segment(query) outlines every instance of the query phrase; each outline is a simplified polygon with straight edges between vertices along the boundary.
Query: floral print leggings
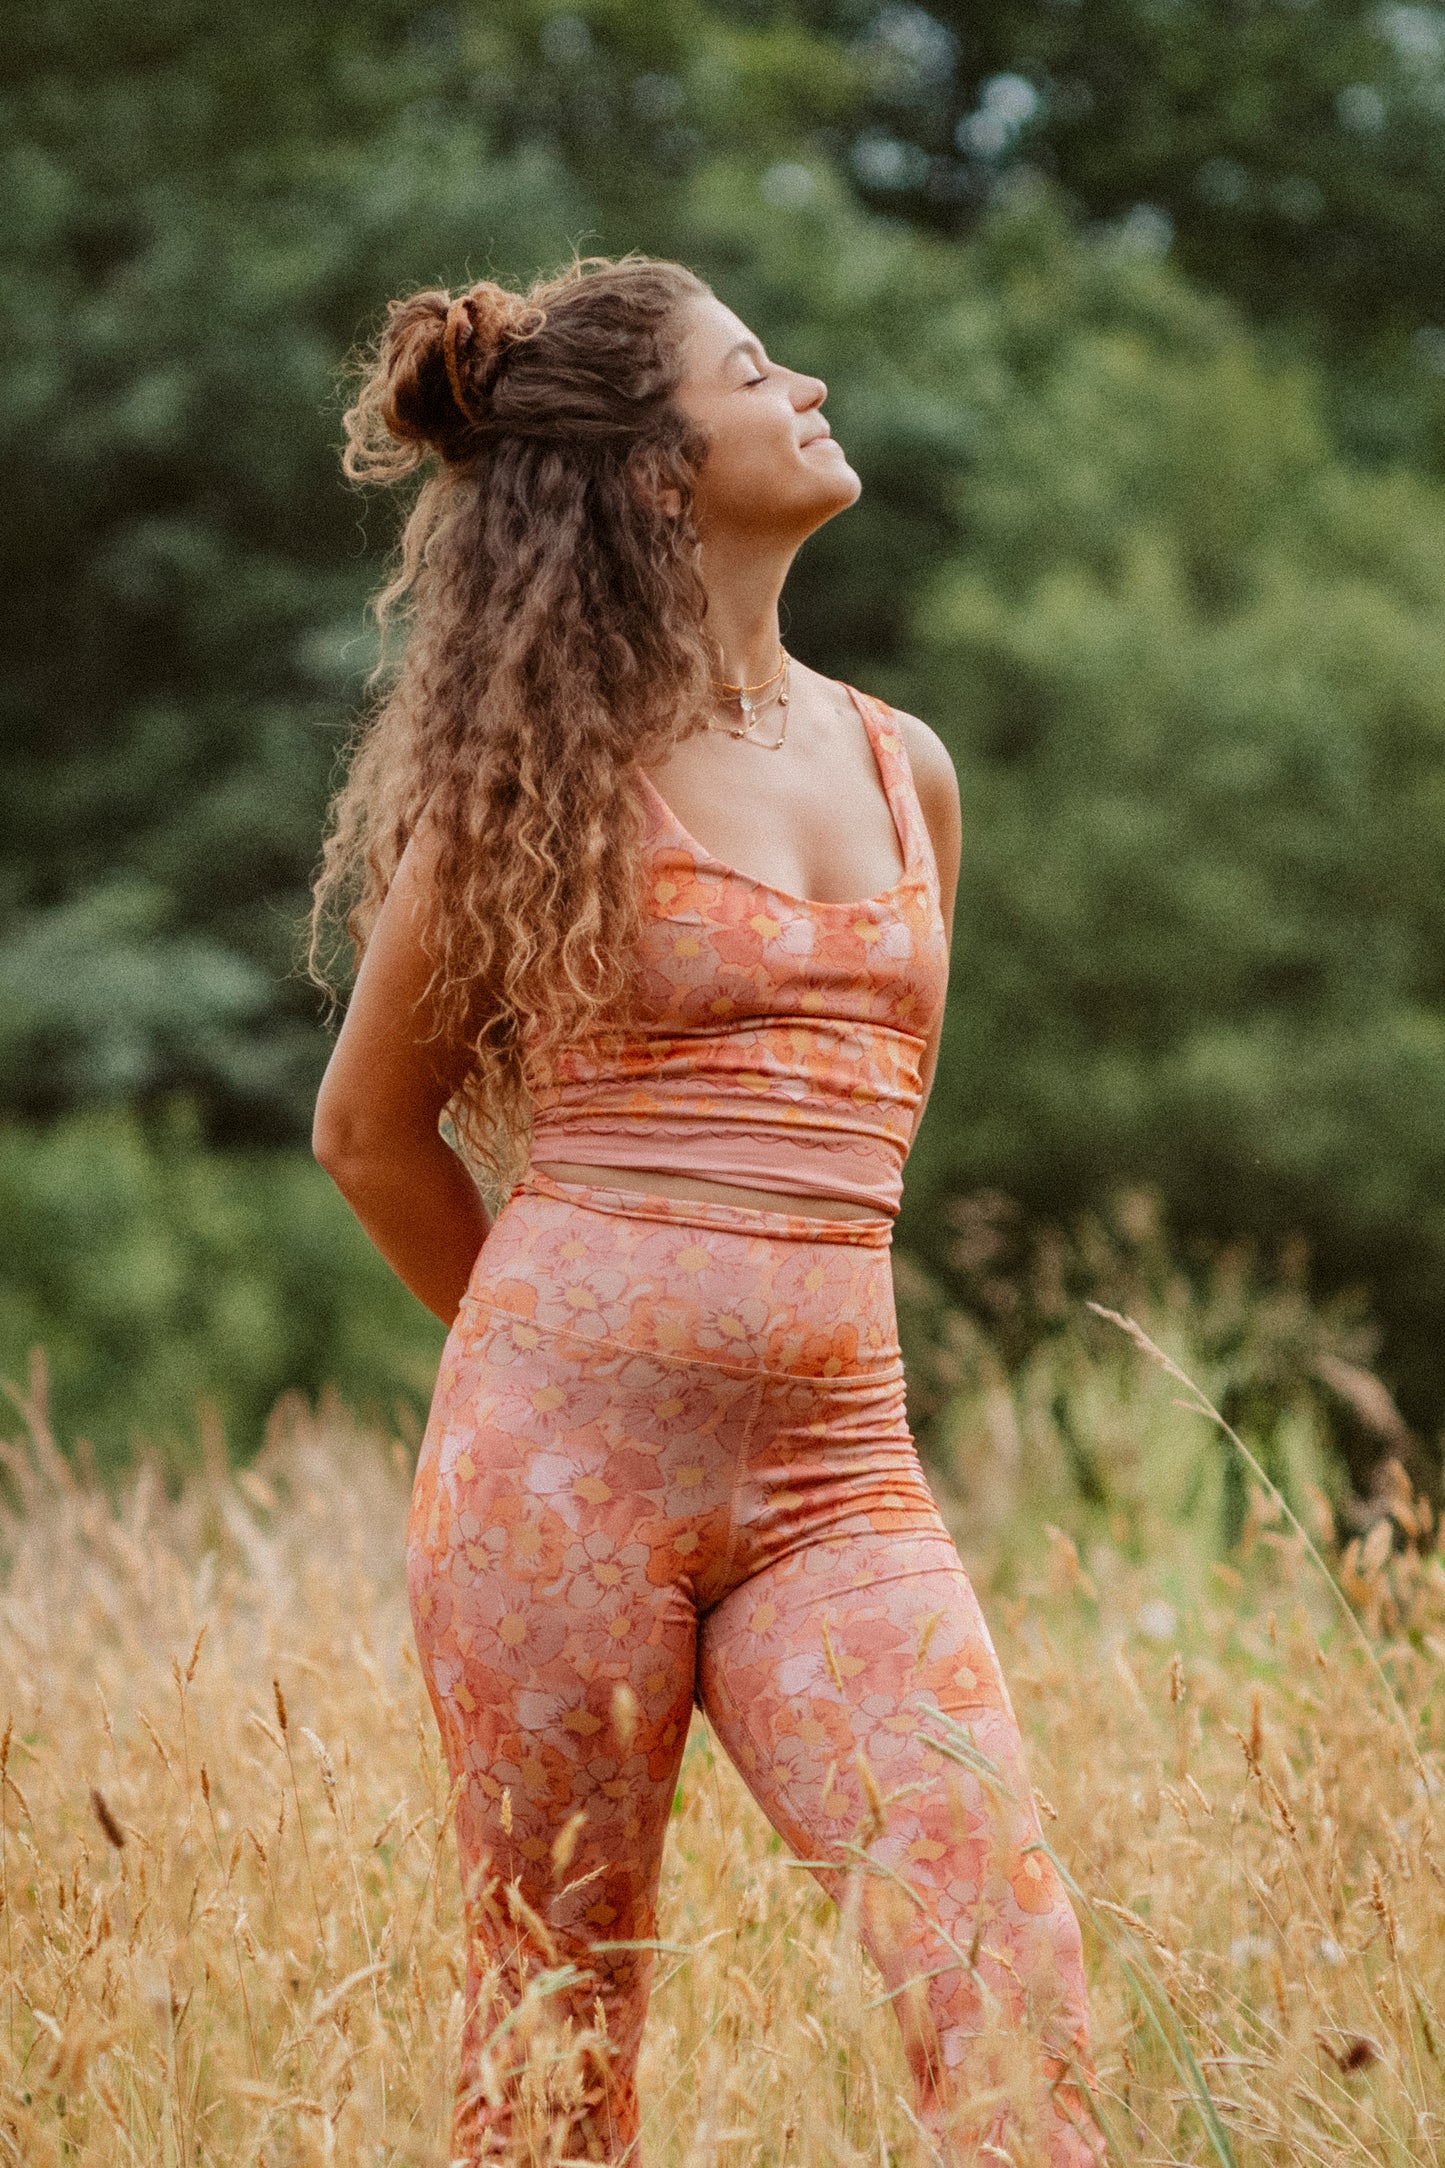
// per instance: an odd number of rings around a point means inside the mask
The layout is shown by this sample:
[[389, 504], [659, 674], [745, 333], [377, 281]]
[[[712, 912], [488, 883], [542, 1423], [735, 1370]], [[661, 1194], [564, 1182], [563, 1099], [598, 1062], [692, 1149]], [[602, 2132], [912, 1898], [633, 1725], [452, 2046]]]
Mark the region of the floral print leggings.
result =
[[[458, 1793], [456, 1828], [468, 1921], [466, 2017], [452, 2157], [470, 2162], [506, 2158], [515, 2092], [477, 2083], [480, 2044], [538, 1970], [573, 1963], [580, 1983], [559, 1998], [579, 2028], [605, 2021], [607, 2051], [565, 2150], [639, 2168], [636, 2065], [653, 1964], [654, 1915], [662, 1849], [694, 1701], [778, 1832], [837, 1898], [854, 1869], [861, 1936], [894, 1996], [923, 2121], [949, 2164], [993, 2158], [1095, 2168], [1104, 2152], [1092, 2115], [1080, 1933], [1059, 1877], [1043, 1852], [1017, 1725], [976, 1597], [928, 1488], [907, 1423], [885, 1217], [833, 1219], [554, 1180], [529, 1169], [489, 1232], [447, 1343], [416, 1474], [406, 1555], [412, 1615], [424, 1675]], [[967, 1727], [983, 1764], [950, 1759], [926, 1744], [931, 1710]], [[1020, 2042], [1032, 2076], [1019, 2088]]]

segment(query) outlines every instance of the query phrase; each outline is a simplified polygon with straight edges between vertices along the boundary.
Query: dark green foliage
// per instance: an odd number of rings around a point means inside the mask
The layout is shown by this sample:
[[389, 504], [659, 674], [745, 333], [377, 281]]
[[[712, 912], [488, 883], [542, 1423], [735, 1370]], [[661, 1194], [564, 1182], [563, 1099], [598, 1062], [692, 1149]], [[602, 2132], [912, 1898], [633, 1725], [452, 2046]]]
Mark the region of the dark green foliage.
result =
[[198, 1407], [208, 1404], [234, 1451], [253, 1451], [274, 1401], [292, 1387], [314, 1394], [341, 1380], [349, 1402], [378, 1419], [415, 1427], [427, 1405], [443, 1338], [440, 1326], [391, 1275], [320, 1170], [294, 1151], [202, 1151], [186, 1124], [173, 1120], [149, 1138], [129, 1116], [70, 1116], [39, 1134], [19, 1127], [0, 1131], [0, 1218], [7, 1236], [0, 1262], [0, 1379], [21, 1380], [32, 1346], [47, 1353], [57, 1434], [89, 1438], [101, 1470], [117, 1467], [142, 1440], [179, 1467], [197, 1457]]
[[[1048, 179], [1080, 222], [1125, 221], [1145, 245], [1168, 246], [1186, 273], [1332, 362], [1340, 414], [1352, 443], [1370, 452], [1445, 460], [1445, 24], [1439, 5], [1360, 5], [1358, 0], [1168, 0], [932, 0], [929, 6], [818, 0], [798, 13], [842, 44], [860, 68], [862, 95], [829, 142], [866, 201], [934, 231], [966, 235], [1019, 177]], [[725, 0], [727, 14], [758, 24], [776, 12], [763, 0]]]
[[916, 1196], [988, 1181], [1043, 1209], [1091, 1197], [1110, 1174], [1159, 1182], [1185, 1225], [1228, 1231], [1306, 1230], [1327, 1280], [1367, 1279], [1392, 1329], [1394, 1366], [1421, 1421], [1434, 1419], [1441, 1374], [1433, 1313], [1445, 1288], [1445, 916], [1445, 506], [1433, 484], [1351, 471], [1338, 457], [1305, 374], [1266, 368], [1228, 319], [1158, 273], [1076, 247], [1034, 220], [1012, 240], [1001, 228], [982, 253], [973, 309], [936, 333], [955, 342], [958, 391], [980, 416], [976, 453], [960, 497], [967, 538], [922, 599], [903, 687], [950, 739], [962, 776], [966, 833], [951, 1007], [936, 1099], [913, 1171]]
[[[244, 1430], [284, 1382], [378, 1392], [411, 1326], [370, 1327], [385, 1279], [316, 1172], [258, 1148], [302, 1149], [327, 1040], [293, 965], [329, 780], [374, 651], [363, 612], [392, 522], [339, 483], [342, 358], [394, 291], [634, 246], [693, 262], [784, 359], [822, 374], [864, 498], [805, 549], [788, 589], [785, 629], [794, 651], [921, 714], [947, 738], [963, 778], [966, 838], [953, 1001], [935, 1101], [911, 1168], [903, 1235], [947, 1273], [946, 1195], [990, 1183], [1053, 1215], [1147, 1177], [1181, 1228], [1305, 1232], [1326, 1282], [1368, 1279], [1388, 1328], [1387, 1362], [1424, 1424], [1445, 1406], [1441, 902], [1445, 827], [1445, 546], [1431, 361], [1445, 190], [1424, 9], [1146, 7], [1141, 0], [973, 12], [617, 0], [569, 9], [352, 0], [217, 13], [182, 0], [46, 0], [15, 18], [0, 113], [8, 203], [0, 260], [9, 348], [0, 412], [8, 475], [2, 575], [11, 610], [0, 756], [0, 1106], [34, 1125], [110, 1108], [119, 1126], [14, 1133], [7, 1367], [36, 1333], [54, 1343], [60, 1394], [118, 1450], [131, 1427], [181, 1436], [208, 1381]], [[882, 184], [879, 137], [940, 149], [994, 79], [1015, 72], [1047, 94], [969, 194]], [[177, 1094], [226, 1156], [214, 1181], [163, 1137]], [[1167, 224], [1119, 216], [1141, 201], [1170, 213], [1183, 266], [1271, 327], [1261, 334], [1159, 255]], [[159, 1280], [120, 1263], [152, 1226], [180, 1227]], [[246, 1194], [241, 1235], [205, 1249], [203, 1218]], [[1409, 116], [1373, 134], [1353, 83]], [[307, 1278], [273, 1264], [295, 1221]], [[1218, 161], [1235, 160], [1249, 185], [1231, 202]], [[89, 1180], [110, 1219], [79, 1210]]]
[[339, 361], [391, 289], [464, 262], [483, 236], [524, 262], [552, 252], [581, 203], [542, 148], [494, 161], [476, 131], [441, 124], [421, 98], [436, 75], [405, 6], [266, 8], [241, 18], [149, 0], [139, 6], [31, 10], [15, 28], [22, 59], [8, 103], [12, 210], [5, 270], [15, 354], [1, 421], [14, 482], [4, 578], [18, 611], [10, 658], [1, 818], [8, 977], [28, 990], [6, 1014], [0, 1053], [8, 1103], [36, 1116], [94, 1098], [145, 1103], [182, 1088], [200, 1095], [213, 1134], [299, 1138], [318, 1068], [314, 1002], [287, 980], [340, 726], [372, 656], [362, 611], [376, 569], [337, 474]]

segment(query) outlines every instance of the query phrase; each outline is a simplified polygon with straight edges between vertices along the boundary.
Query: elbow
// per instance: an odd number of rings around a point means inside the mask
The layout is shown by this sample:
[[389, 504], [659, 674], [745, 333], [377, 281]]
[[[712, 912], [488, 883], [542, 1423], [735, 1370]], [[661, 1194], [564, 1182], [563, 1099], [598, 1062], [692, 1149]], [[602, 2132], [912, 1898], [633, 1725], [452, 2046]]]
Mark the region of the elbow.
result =
[[348, 1201], [387, 1184], [400, 1158], [410, 1161], [445, 1147], [436, 1131], [434, 1116], [428, 1125], [424, 1117], [415, 1121], [394, 1108], [379, 1107], [369, 1099], [361, 1104], [328, 1090], [323, 1082], [313, 1117], [311, 1144], [313, 1156]]
[[311, 1146], [314, 1159], [339, 1188], [343, 1185], [342, 1174], [347, 1161], [347, 1154], [337, 1134], [331, 1126], [315, 1122], [312, 1131]]
[[323, 1089], [314, 1112], [311, 1139], [313, 1157], [343, 1193], [355, 1185], [359, 1171], [369, 1156], [366, 1140], [360, 1124], [352, 1113], [329, 1097]]

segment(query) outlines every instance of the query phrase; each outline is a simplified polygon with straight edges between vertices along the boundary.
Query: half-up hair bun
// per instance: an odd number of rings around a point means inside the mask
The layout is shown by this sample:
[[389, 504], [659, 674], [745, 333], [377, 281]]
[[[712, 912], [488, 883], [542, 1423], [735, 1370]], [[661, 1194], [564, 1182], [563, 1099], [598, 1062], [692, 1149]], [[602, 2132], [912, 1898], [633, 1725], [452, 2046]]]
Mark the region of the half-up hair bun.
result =
[[513, 346], [536, 335], [548, 321], [545, 307], [490, 281], [481, 281], [456, 297], [441, 289], [424, 290], [389, 303], [386, 322], [355, 405], [344, 418], [348, 443], [342, 466], [352, 480], [399, 480], [416, 468], [429, 450], [448, 462], [466, 463], [495, 424], [489, 409], [491, 391]]
[[452, 397], [463, 418], [474, 427], [485, 426], [485, 399], [510, 346], [537, 333], [546, 323], [546, 310], [490, 281], [482, 281], [451, 301], [447, 311], [442, 338], [443, 360]]

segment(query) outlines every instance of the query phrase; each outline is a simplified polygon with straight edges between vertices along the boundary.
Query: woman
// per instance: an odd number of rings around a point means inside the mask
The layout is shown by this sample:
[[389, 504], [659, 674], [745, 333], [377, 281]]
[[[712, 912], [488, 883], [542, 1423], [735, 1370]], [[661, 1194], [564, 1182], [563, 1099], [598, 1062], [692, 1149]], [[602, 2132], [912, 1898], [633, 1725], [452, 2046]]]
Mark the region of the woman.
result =
[[[684, 267], [637, 256], [579, 261], [520, 297], [491, 284], [395, 302], [349, 423], [348, 473], [392, 484], [432, 458], [381, 613], [407, 605], [406, 653], [341, 790], [317, 894], [318, 925], [342, 898], [361, 967], [316, 1110], [315, 1149], [380, 1251], [450, 1330], [415, 1480], [407, 1559], [416, 1644], [452, 1772], [468, 1920], [468, 1995], [453, 2150], [467, 2161], [506, 2157], [519, 2071], [482, 2048], [540, 1966], [577, 1968], [562, 2004], [599, 2050], [564, 2151], [637, 2162], [636, 2063], [648, 1990], [661, 1850], [694, 1700], [780, 1833], [836, 1895], [854, 1870], [864, 1939], [894, 1994], [925, 2123], [949, 2162], [1000, 2156], [1077, 2168], [1103, 2158], [1089, 2106], [1080, 1933], [1039, 1837], [1014, 1717], [976, 1600], [924, 1480], [906, 1421], [888, 1251], [903, 1166], [936, 1063], [961, 827], [952, 763], [928, 727], [796, 663], [780, 646], [777, 600], [796, 549], [861, 490], [822, 413], [825, 384], [781, 363]], [[981, 1781], [927, 1744], [931, 1709], [965, 1723], [1004, 1781]], [[465, 1154], [496, 1191], [531, 1156], [495, 1221], [437, 1123], [447, 1110]]]

